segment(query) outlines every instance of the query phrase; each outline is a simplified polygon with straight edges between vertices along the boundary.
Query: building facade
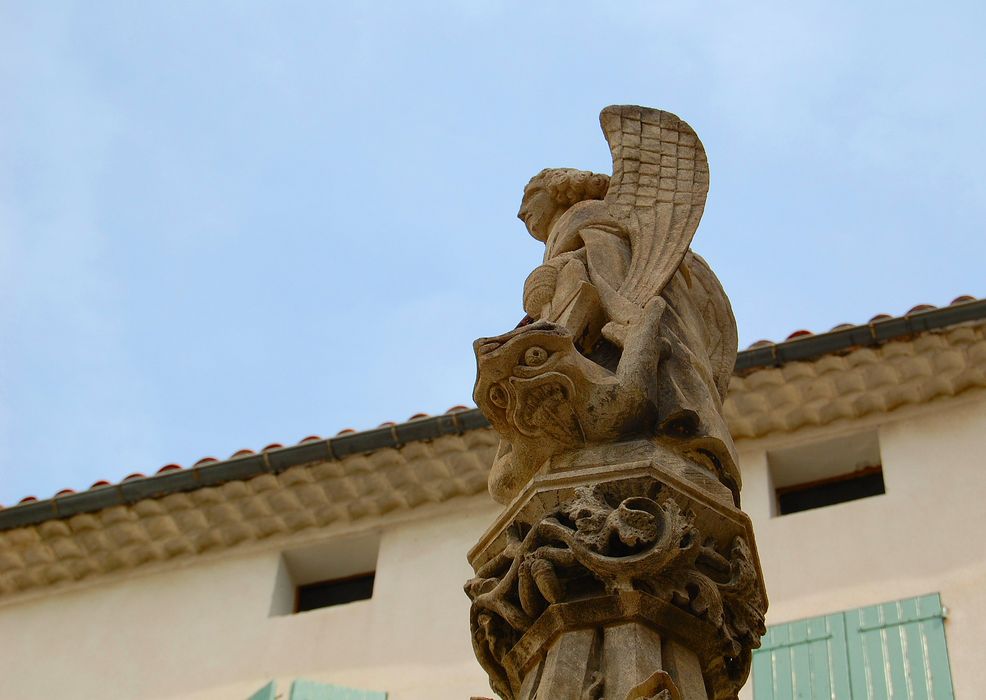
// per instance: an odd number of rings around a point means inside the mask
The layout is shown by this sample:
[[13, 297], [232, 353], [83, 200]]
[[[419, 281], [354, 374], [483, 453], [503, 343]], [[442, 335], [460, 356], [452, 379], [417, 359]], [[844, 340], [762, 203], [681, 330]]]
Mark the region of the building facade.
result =
[[[438, 416], [216, 460], [204, 460], [192, 468], [165, 467], [157, 474], [20, 504], [0, 511], [0, 698], [245, 699], [259, 692], [287, 698], [292, 681], [311, 681], [291, 697], [388, 697], [394, 700], [459, 700], [489, 694], [486, 677], [472, 655], [464, 582], [472, 575], [464, 556], [500, 510], [486, 493], [486, 477], [498, 440], [477, 410], [458, 409]], [[986, 301], [963, 299], [941, 309], [919, 308], [907, 315], [756, 346], [740, 353], [725, 411], [740, 454], [743, 506], [752, 518], [770, 601], [768, 631], [742, 698], [976, 698], [986, 684], [986, 668], [981, 662], [986, 630], [986, 508]]]

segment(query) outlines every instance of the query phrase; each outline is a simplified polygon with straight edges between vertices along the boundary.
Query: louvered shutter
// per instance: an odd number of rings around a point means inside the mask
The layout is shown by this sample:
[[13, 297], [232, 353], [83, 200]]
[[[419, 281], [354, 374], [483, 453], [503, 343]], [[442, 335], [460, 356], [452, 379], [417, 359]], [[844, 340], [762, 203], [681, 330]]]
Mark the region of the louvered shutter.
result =
[[289, 700], [386, 700], [387, 693], [374, 691], [358, 690], [300, 679], [292, 683]]
[[247, 700], [275, 700], [275, 684], [273, 680], [265, 686], [249, 697]]
[[851, 700], [844, 616], [838, 613], [770, 627], [753, 659], [753, 687], [755, 700]]
[[867, 607], [845, 613], [853, 700], [953, 700], [953, 693], [944, 630], [944, 616], [939, 594], [930, 595]]
[[944, 615], [939, 594], [918, 597], [770, 627], [753, 659], [753, 688], [755, 700], [949, 700], [954, 699], [944, 631]]

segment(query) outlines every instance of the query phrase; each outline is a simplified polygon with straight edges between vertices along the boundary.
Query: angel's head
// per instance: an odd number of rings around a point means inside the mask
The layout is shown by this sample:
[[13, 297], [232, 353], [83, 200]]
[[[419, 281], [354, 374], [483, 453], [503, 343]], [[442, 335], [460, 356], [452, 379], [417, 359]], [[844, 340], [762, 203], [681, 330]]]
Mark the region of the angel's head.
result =
[[557, 168], [543, 170], [532, 178], [524, 189], [524, 195], [518, 215], [534, 238], [543, 242], [547, 240], [552, 226], [561, 214], [577, 202], [594, 199], [604, 199], [609, 183], [609, 176], [570, 168]]

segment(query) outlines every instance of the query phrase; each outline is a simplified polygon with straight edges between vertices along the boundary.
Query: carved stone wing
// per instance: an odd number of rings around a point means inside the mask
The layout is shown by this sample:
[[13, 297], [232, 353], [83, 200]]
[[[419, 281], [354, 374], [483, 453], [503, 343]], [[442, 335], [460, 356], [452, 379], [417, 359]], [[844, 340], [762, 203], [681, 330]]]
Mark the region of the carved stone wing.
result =
[[731, 376], [736, 362], [738, 339], [737, 327], [730, 303], [718, 279], [703, 258], [693, 252], [688, 252], [688, 270], [691, 280], [691, 289], [698, 313], [702, 316], [706, 345], [715, 384], [721, 400], [725, 400]]
[[669, 112], [634, 106], [610, 106], [601, 111], [600, 122], [612, 153], [613, 173], [605, 200], [615, 214], [625, 222], [631, 240], [631, 265], [619, 292], [624, 298], [641, 307], [662, 291], [680, 265], [698, 226], [703, 213], [709, 186], [708, 162], [704, 148], [690, 126]]

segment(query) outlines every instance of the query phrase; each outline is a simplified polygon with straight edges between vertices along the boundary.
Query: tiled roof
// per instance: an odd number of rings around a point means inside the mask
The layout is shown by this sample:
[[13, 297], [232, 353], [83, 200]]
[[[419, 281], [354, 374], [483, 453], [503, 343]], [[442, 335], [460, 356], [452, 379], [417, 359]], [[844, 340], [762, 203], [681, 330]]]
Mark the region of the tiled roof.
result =
[[[319, 459], [337, 459], [347, 455], [429, 439], [489, 426], [477, 409], [456, 405], [439, 417], [417, 412], [404, 423], [386, 422], [374, 429], [361, 431], [346, 427], [331, 438], [309, 436], [289, 447], [273, 442], [257, 452], [250, 449], [238, 450], [226, 460], [206, 456], [187, 469], [177, 464], [165, 464], [151, 476], [140, 473], [130, 474], [116, 485], [99, 479], [84, 493], [62, 488], [52, 498], [41, 500], [34, 496], [25, 496], [14, 506], [5, 509], [0, 504], [0, 530], [52, 518], [64, 517], [98, 507], [207, 486], [266, 472], [276, 472], [286, 467]], [[971, 320], [986, 318], [986, 301], [970, 296], [959, 296], [944, 308], [921, 303], [902, 316], [876, 315], [866, 325], [839, 324], [829, 331], [817, 334], [807, 330], [795, 330], [783, 341], [759, 340], [738, 354], [735, 375], [740, 377], [760, 369], [847, 351], [852, 348], [877, 345], [890, 340]], [[730, 390], [735, 393], [735, 381]]]
[[[187, 470], [169, 464], [152, 477], [131, 476], [117, 484], [103, 484], [81, 493], [63, 492], [45, 501], [32, 501], [0, 511], [0, 596], [242, 545], [275, 540], [283, 547], [316, 528], [345, 527], [362, 519], [406, 512], [419, 506], [482, 493], [498, 439], [480, 412], [459, 407], [451, 412], [361, 432], [349, 431], [330, 439], [308, 439], [290, 447], [270, 446], [257, 454], [246, 450], [225, 461], [203, 460]], [[768, 354], [741, 353], [746, 368], [734, 375], [723, 410], [733, 435], [739, 440], [866, 416], [973, 390], [986, 391], [986, 301], [970, 301], [816, 335], [802, 336], [774, 345]]]
[[[401, 448], [380, 448], [368, 453], [358, 451], [331, 461], [321, 450], [308, 463], [272, 471], [249, 469], [250, 462], [233, 460], [226, 463], [234, 470], [220, 477], [206, 469], [175, 472], [177, 476], [207, 480], [192, 489], [176, 483], [158, 484], [165, 476], [121, 483], [122, 492], [115, 495], [113, 486], [95, 490], [106, 495], [105, 507], [43, 520], [0, 532], [0, 596], [190, 556], [215, 552], [240, 545], [277, 538], [284, 539], [313, 528], [344, 527], [357, 521], [483, 493], [498, 439], [489, 429], [410, 442]], [[128, 484], [142, 484], [147, 495], [125, 492]]]
[[921, 404], [941, 397], [956, 396], [970, 389], [986, 389], [986, 322], [959, 324], [937, 331], [905, 336], [842, 353], [831, 352], [811, 360], [788, 360], [775, 366], [762, 367], [733, 375], [723, 410], [731, 434], [737, 441], [793, 431], [804, 427], [825, 425], [838, 420], [850, 420], [892, 411], [903, 406]]

